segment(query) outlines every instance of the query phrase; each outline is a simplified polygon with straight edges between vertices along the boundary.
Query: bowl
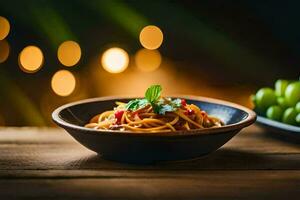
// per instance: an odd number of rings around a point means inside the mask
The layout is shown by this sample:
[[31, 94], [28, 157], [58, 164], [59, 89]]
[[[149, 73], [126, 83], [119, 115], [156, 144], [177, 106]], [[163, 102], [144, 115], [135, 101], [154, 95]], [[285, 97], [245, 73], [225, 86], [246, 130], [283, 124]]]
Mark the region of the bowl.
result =
[[257, 124], [263, 127], [268, 130], [270, 130], [266, 132], [269, 133], [273, 135], [274, 136], [278, 136], [278, 138], [287, 139], [285, 138], [289, 138], [292, 140], [296, 140], [294, 141], [300, 143], [300, 127], [287, 124], [277, 121], [272, 120], [267, 118], [263, 116], [258, 116], [257, 119]]
[[227, 142], [241, 130], [255, 122], [256, 118], [256, 114], [252, 110], [236, 104], [220, 100], [210, 98], [193, 96], [177, 96], [173, 98], [185, 98], [188, 103], [192, 103], [198, 106], [209, 114], [220, 118], [225, 124], [224, 126], [211, 128], [169, 132], [148, 132], [150, 133], [141, 132], [106, 130], [96, 130], [83, 127], [92, 117], [106, 110], [111, 110], [115, 105], [115, 101], [122, 101], [126, 102], [135, 98], [123, 97], [107, 97], [88, 99], [64, 105], [56, 109], [52, 114], [52, 118], [55, 123], [66, 130], [74, 139], [87, 148], [99, 154], [105, 159], [121, 162], [141, 164], [147, 164], [162, 161], [169, 161], [193, 159], [210, 153], [218, 149]]

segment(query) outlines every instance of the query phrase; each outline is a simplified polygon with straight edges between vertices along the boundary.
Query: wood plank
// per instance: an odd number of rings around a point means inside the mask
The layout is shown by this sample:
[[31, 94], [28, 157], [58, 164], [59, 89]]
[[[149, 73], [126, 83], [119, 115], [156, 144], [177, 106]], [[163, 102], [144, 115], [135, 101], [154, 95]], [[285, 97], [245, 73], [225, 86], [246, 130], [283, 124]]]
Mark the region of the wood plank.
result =
[[184, 162], [161, 163], [150, 166], [138, 166], [121, 164], [104, 160], [93, 152], [88, 150], [74, 141], [70, 136], [59, 129], [47, 128], [10, 128], [0, 130], [0, 169], [94, 169], [159, 169], [166, 170], [177, 169], [186, 170], [190, 169], [195, 170], [221, 169], [230, 170], [237, 169], [241, 170], [254, 169], [300, 169], [300, 149], [298, 145], [276, 140], [261, 134], [262, 129], [252, 126], [244, 131], [234, 138], [222, 148], [214, 153], [196, 160]]
[[84, 178], [68, 178], [28, 179], [0, 179], [0, 189], [1, 199], [33, 198], [38, 199], [134, 199], [223, 199], [295, 199], [299, 197], [300, 193], [300, 171], [265, 171], [202, 171], [192, 175], [176, 172], [176, 175], [170, 176], [136, 177], [136, 174], [132, 177], [110, 177], [92, 178], [88, 177]]
[[225, 147], [216, 152], [204, 157], [197, 159], [188, 161], [178, 162], [158, 163], [154, 165], [140, 166], [117, 163], [110, 161], [104, 160], [99, 156], [94, 153], [83, 148], [78, 149], [77, 144], [74, 148], [58, 145], [55, 146], [41, 145], [39, 147], [35, 146], [21, 147], [16, 146], [11, 148], [3, 147], [0, 148], [0, 169], [163, 169], [167, 170], [172, 169], [196, 169], [200, 170], [207, 169], [283, 169], [300, 169], [300, 154], [256, 154]]
[[223, 174], [231, 174], [235, 175], [239, 174], [242, 175], [250, 173], [258, 175], [263, 174], [269, 171], [270, 174], [275, 173], [283, 175], [289, 173], [296, 174], [295, 179], [296, 181], [300, 170], [200, 170], [180, 170], [176, 169], [168, 170], [162, 170], [142, 169], [138, 170], [124, 169], [107, 169], [103, 170], [95, 169], [72, 169], [70, 170], [0, 170], [0, 179], [64, 179], [83, 179], [90, 178], [99, 179], [108, 178], [176, 178], [174, 179], [183, 178], [194, 178], [206, 174], [210, 176], [218, 175]]
[[46, 128], [6, 128], [0, 130], [0, 199], [7, 199], [33, 198], [40, 199], [162, 199], [235, 199], [239, 198], [246, 199], [275, 199], [298, 198], [300, 194], [300, 150], [298, 145], [281, 141], [266, 136], [263, 130], [255, 126], [246, 129], [228, 143], [224, 147], [208, 156], [196, 160], [183, 162], [160, 163], [148, 166], [127, 165], [104, 160], [99, 156], [76, 143], [70, 136], [60, 129]]
[[[31, 144], [69, 144], [78, 145], [78, 143], [67, 133], [62, 129], [54, 128], [38, 128], [27, 127], [23, 128], [0, 128], [0, 145], [16, 144], [20, 145]], [[264, 130], [256, 126], [252, 126], [243, 130], [236, 136], [225, 145], [226, 147], [239, 148], [240, 150], [260, 152], [261, 153], [300, 153], [300, 148], [299, 144], [295, 144], [286, 142], [270, 137], [265, 134]]]

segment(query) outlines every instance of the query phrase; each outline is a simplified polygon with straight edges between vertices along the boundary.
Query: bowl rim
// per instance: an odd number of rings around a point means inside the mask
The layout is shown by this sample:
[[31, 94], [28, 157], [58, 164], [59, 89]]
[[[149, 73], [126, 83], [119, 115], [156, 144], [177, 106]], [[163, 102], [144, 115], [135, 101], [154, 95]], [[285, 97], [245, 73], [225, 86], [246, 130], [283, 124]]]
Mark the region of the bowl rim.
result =
[[273, 120], [261, 115], [258, 115], [257, 118], [257, 123], [262, 125], [278, 129], [286, 131], [295, 133], [296, 134], [300, 134], [300, 128], [299, 126], [289, 125], [291, 124], [286, 124], [282, 122]]
[[189, 136], [193, 135], [216, 134], [222, 134], [226, 132], [235, 130], [239, 130], [248, 126], [252, 124], [256, 121], [257, 116], [255, 112], [250, 109], [235, 103], [218, 99], [200, 96], [188, 95], [173, 95], [167, 96], [173, 98], [184, 98], [188, 100], [202, 101], [209, 103], [217, 104], [230, 107], [241, 110], [247, 113], [248, 115], [247, 117], [236, 123], [219, 127], [214, 127], [205, 129], [181, 130], [169, 132], [164, 131], [150, 132], [122, 131], [114, 130], [97, 130], [84, 127], [70, 123], [66, 121], [60, 117], [60, 112], [63, 110], [72, 106], [89, 103], [112, 100], [127, 99], [142, 98], [144, 97], [140, 97], [127, 95], [125, 96], [109, 96], [93, 98], [86, 99], [73, 102], [65, 104], [55, 109], [52, 113], [52, 120], [58, 125], [63, 128], [85, 131], [86, 133], [91, 134], [99, 133], [108, 135], [145, 136], [162, 136], [166, 137], [173, 136]]

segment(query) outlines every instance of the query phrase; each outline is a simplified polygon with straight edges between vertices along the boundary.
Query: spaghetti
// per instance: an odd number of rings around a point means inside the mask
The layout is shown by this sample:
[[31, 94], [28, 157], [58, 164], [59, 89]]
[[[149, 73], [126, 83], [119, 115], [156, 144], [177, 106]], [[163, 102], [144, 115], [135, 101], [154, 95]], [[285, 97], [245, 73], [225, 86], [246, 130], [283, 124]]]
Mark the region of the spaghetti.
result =
[[126, 131], [126, 130], [142, 132], [169, 131], [200, 129], [214, 127], [221, 127], [224, 123], [216, 117], [210, 116], [204, 111], [194, 104], [187, 104], [185, 99], [178, 99], [164, 98], [160, 97], [161, 86], [155, 85], [147, 89], [145, 96], [145, 99], [137, 99], [127, 102], [129, 103], [120, 102], [116, 102], [116, 107], [112, 110], [106, 111], [93, 117], [84, 127], [102, 130], [113, 130]]

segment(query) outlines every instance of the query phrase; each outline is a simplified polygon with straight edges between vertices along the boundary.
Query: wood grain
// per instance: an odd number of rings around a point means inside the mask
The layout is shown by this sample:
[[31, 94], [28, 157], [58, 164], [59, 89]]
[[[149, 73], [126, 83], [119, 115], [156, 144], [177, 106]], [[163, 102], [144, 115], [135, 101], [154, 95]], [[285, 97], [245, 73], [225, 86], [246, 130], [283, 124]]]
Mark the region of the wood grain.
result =
[[122, 164], [104, 160], [99, 156], [79, 144], [63, 130], [54, 128], [0, 128], [0, 199], [99, 199], [198, 199], [202, 198], [207, 199], [282, 199], [300, 197], [300, 148], [299, 144], [282, 141], [269, 136], [264, 130], [252, 125], [243, 131], [217, 151], [208, 156], [193, 160], [178, 162], [158, 163], [154, 165], [134, 165]]
[[225, 169], [223, 170], [236, 169], [244, 170], [249, 169], [300, 169], [300, 149], [298, 145], [284, 142], [266, 136], [261, 133], [261, 129], [254, 127], [242, 132], [219, 150], [207, 156], [194, 160], [182, 162], [159, 163], [155, 165], [147, 166], [141, 166], [121, 164], [104, 160], [93, 152], [80, 145], [66, 133], [58, 129], [35, 129], [31, 128], [27, 129], [4, 129], [4, 131], [0, 131], [1, 140], [0, 151], [0, 169], [156, 169], [162, 170], [179, 169], [186, 170], [191, 169], [206, 170]]
[[293, 171], [272, 171], [272, 174], [268, 171], [246, 171], [238, 172], [228, 171], [214, 172], [211, 173], [205, 172], [200, 172], [196, 174], [189, 174], [185, 175], [177, 172], [170, 176], [138, 177], [135, 175], [132, 177], [121, 176], [113, 177], [102, 176], [93, 178], [59, 178], [51, 179], [47, 178], [43, 179], [10, 179], [0, 180], [0, 193], [3, 199], [29, 198], [44, 199], [139, 199], [233, 199], [285, 199], [299, 196], [300, 173]]

